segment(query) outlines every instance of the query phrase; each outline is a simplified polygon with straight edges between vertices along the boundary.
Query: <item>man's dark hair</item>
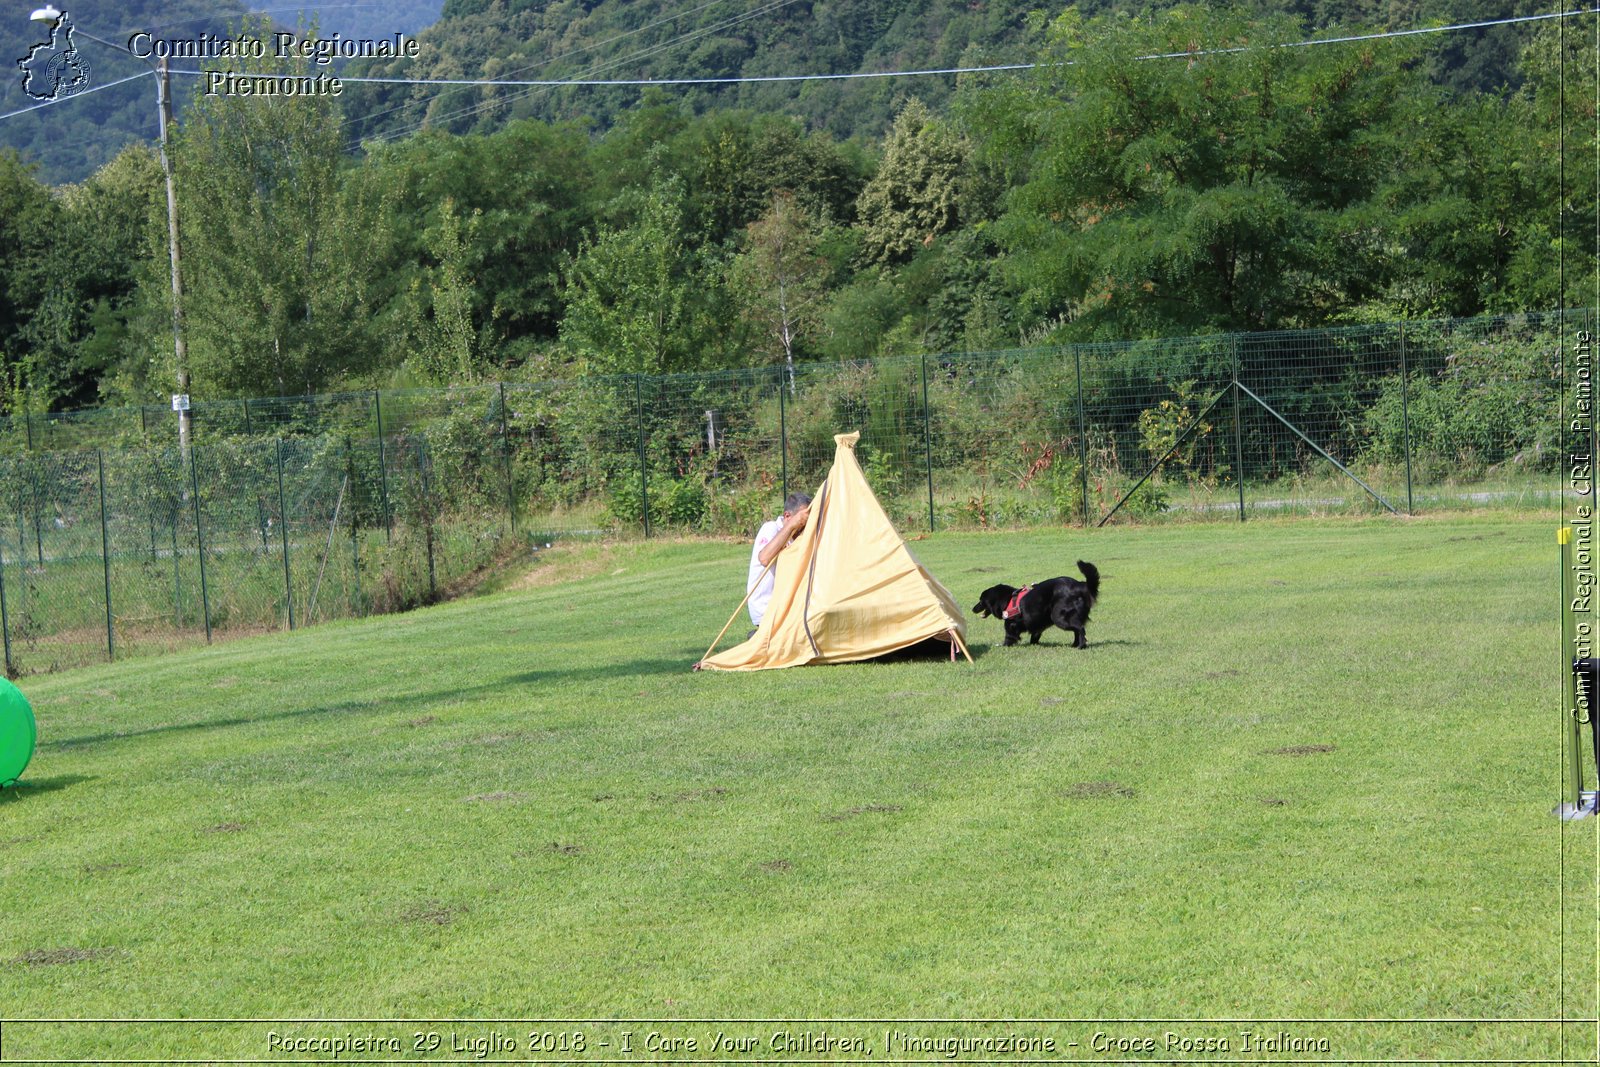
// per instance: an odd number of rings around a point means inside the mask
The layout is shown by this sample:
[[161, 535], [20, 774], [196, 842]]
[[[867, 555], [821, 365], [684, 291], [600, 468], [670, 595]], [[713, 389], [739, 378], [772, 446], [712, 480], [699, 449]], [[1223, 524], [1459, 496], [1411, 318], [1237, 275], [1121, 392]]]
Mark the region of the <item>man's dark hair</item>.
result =
[[789, 493], [785, 500], [783, 510], [786, 515], [810, 504], [812, 500], [811, 495], [801, 492]]

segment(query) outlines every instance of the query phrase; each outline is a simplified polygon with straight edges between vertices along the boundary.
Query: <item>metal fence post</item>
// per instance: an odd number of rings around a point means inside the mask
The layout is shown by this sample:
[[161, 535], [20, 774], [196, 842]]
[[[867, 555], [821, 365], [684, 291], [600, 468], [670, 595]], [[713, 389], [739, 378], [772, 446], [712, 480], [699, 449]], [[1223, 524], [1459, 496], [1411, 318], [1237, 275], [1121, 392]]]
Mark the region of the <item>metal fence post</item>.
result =
[[923, 352], [921, 359], [922, 391], [923, 395], [924, 435], [928, 497], [929, 531], [935, 531], [935, 510], [931, 444], [931, 424], [926, 353]]
[[108, 526], [106, 508], [105, 476], [102, 450], [96, 448], [102, 540], [102, 553], [104, 588], [106, 632], [108, 660], [114, 660], [113, 614], [110, 575]]
[[1083, 398], [1083, 384], [1080, 347], [1074, 343], [1072, 347], [1075, 360], [1079, 438], [1081, 496], [1083, 524], [1087, 529], [1089, 522], [1089, 497], [1087, 473], [1087, 440], [1085, 412]]
[[1233, 431], [1235, 451], [1236, 481], [1238, 490], [1239, 510], [1239, 518], [1242, 523], [1246, 520], [1244, 497], [1244, 461], [1242, 449], [1242, 440], [1240, 402], [1240, 355], [1238, 338], [1235, 334], [1231, 339], [1233, 362], [1233, 379], [1231, 384], [1233, 395]]
[[646, 461], [645, 429], [642, 408], [642, 383], [643, 375], [635, 374], [636, 398], [636, 415], [638, 434], [638, 448], [640, 468], [640, 483], [643, 530], [645, 538], [651, 537], [651, 527], [648, 494], [648, 479]]
[[0, 545], [0, 636], [3, 636], [4, 652], [4, 666], [7, 677], [13, 677], [16, 673], [12, 656], [12, 649], [9, 631], [9, 622], [5, 587], [4, 572], [5, 564], [3, 552], [3, 545]]
[[40, 567], [44, 567], [44, 559], [42, 549], [42, 516], [43, 492], [39, 484], [39, 471], [36, 456], [31, 466], [30, 493], [33, 509], [33, 528], [35, 536], [37, 560]]
[[509, 442], [505, 386], [501, 381], [498, 385], [500, 409], [501, 447], [506, 485], [507, 506], [511, 533], [515, 535], [517, 531], [517, 515]]
[[289, 522], [285, 499], [283, 473], [283, 441], [280, 436], [275, 443], [275, 452], [280, 524], [280, 535], [282, 548], [285, 588], [285, 599], [289, 630], [295, 629], [289, 552], [288, 529]]
[[783, 498], [787, 500], [788, 492], [787, 437], [786, 430], [786, 390], [780, 373], [779, 387], [780, 425], [780, 437], [779, 441], [781, 473], [781, 486]]
[[192, 448], [190, 456], [191, 494], [195, 520], [197, 549], [202, 597], [202, 611], [207, 643], [212, 642], [212, 632], [209, 616], [209, 600], [205, 559], [205, 552], [197, 474], [199, 450]]
[[381, 392], [375, 389], [373, 394], [375, 413], [376, 436], [380, 474], [381, 503], [387, 538], [391, 542], [393, 527], [389, 500], [381, 402]]
[[1402, 392], [1403, 434], [1406, 470], [1408, 514], [1414, 514], [1411, 434], [1408, 394], [1409, 385], [1408, 360], [1404, 322], [1400, 326], [1399, 340], [1401, 364]]
[[362, 609], [358, 529], [359, 517], [359, 509], [356, 502], [356, 481], [351, 440], [348, 434], [345, 438], [346, 477], [351, 497], [350, 520], [353, 572], [356, 602], [352, 607], [358, 614]]
[[175, 628], [181, 628], [182, 609], [180, 555], [177, 537], [177, 527], [179, 519], [179, 511], [175, 506], [171, 513], [169, 529], [171, 534], [172, 554], [174, 578], [174, 622]]
[[429, 597], [430, 601], [436, 598], [436, 577], [434, 555], [434, 509], [429, 476], [429, 457], [426, 437], [419, 439], [418, 460], [422, 486], [429, 584]]
[[25, 418], [26, 448], [30, 452], [34, 450], [34, 445], [32, 428], [31, 407], [26, 407], [24, 412]]

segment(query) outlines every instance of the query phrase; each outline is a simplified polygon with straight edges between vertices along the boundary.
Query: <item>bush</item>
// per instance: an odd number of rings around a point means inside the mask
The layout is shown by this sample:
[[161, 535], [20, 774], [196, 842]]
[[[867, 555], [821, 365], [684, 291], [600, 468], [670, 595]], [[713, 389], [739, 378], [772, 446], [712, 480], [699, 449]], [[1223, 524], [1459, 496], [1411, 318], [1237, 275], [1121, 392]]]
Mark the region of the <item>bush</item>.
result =
[[1398, 463], [1405, 459], [1407, 407], [1413, 463], [1421, 477], [1480, 477], [1491, 468], [1509, 462], [1528, 470], [1553, 471], [1560, 463], [1555, 382], [1541, 372], [1540, 354], [1535, 345], [1500, 340], [1495, 344], [1480, 342], [1450, 353], [1443, 370], [1435, 374], [1412, 374], [1405, 383], [1398, 374], [1385, 377], [1377, 400], [1364, 414], [1363, 425], [1367, 438], [1366, 458], [1369, 462]]

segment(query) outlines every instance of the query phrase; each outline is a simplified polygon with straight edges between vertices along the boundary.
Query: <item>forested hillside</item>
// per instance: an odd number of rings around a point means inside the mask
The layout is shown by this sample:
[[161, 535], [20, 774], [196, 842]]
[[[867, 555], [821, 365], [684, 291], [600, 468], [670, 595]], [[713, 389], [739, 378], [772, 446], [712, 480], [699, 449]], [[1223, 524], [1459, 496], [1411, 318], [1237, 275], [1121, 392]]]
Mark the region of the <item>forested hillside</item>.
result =
[[[1038, 38], [1028, 31], [1030, 13], [1042, 8], [1031, 0], [763, 0], [673, 4], [652, 0], [448, 0], [438, 22], [421, 36], [425, 52], [416, 60], [369, 64], [359, 70], [372, 76], [423, 79], [712, 79], [936, 69], [1033, 62]], [[605, 128], [640, 96], [636, 87], [450, 87], [387, 85], [358, 88], [347, 108], [359, 136], [398, 136], [425, 125], [454, 132], [486, 132], [513, 118], [578, 119]], [[675, 97], [695, 111], [731, 107], [793, 115], [840, 138], [883, 135], [908, 89], [898, 79], [705, 85], [674, 89]], [[1248, 14], [1265, 17], [1288, 13], [1310, 32], [1336, 26], [1378, 30], [1473, 22], [1535, 11], [1533, 0], [1517, 0], [1510, 6], [1479, 0], [1298, 0], [1289, 4], [1250, 0]], [[1492, 89], [1517, 81], [1517, 53], [1528, 36], [1523, 28], [1500, 27], [1454, 34], [1425, 60], [1431, 79], [1453, 88]], [[1084, 18], [1168, 7], [1112, 0], [1081, 0], [1069, 8]], [[920, 80], [914, 92], [937, 111], [954, 92], [953, 77]]]
[[[1042, 64], [1030, 72], [896, 82], [889, 128], [845, 138], [782, 107], [699, 109], [694, 94], [656, 87], [616, 112], [608, 127], [523, 117], [468, 135], [436, 127], [349, 152], [353, 123], [341, 100], [214, 97], [195, 104], [174, 142], [185, 291], [183, 317], [194, 394], [203, 398], [618, 373], [698, 371], [757, 364], [1549, 309], [1590, 299], [1594, 272], [1596, 115], [1593, 97], [1560, 86], [1595, 83], [1592, 18], [1531, 28], [1501, 91], [1450, 88], [1434, 76], [1456, 36], [1419, 36], [1282, 49], [1314, 32], [1306, 18], [1181, 7], [1148, 16], [1062, 14], [1019, 27], [1019, 46]], [[8, 407], [56, 408], [161, 397], [174, 380], [165, 196], [153, 152], [134, 146], [77, 187], [53, 191], [13, 157], [0, 155], [0, 351]], [[788, 87], [798, 110], [809, 89]]]
[[[40, 177], [54, 183], [81, 180], [111, 160], [129, 143], [151, 143], [158, 132], [157, 96], [153, 78], [141, 77], [122, 85], [104, 88], [0, 121], [0, 148], [16, 150], [27, 161], [37, 164]], [[97, 2], [63, 4], [78, 29], [73, 41], [91, 67], [91, 88], [150, 71], [150, 64], [129, 56], [126, 45], [129, 34], [142, 29], [172, 39], [229, 33], [247, 12], [240, 0], [129, 0], [119, 3]], [[36, 105], [23, 91], [20, 74], [8, 61], [27, 54], [30, 47], [48, 35], [48, 27], [28, 20], [28, 10], [39, 5], [17, 4], [0, 24], [0, 48], [8, 62], [9, 75], [0, 81], [0, 114]]]
[[[38, 167], [38, 176], [51, 183], [80, 181], [111, 160], [128, 143], [152, 143], [158, 133], [157, 94], [151, 77], [141, 77], [122, 85], [106, 87], [121, 78], [148, 73], [151, 64], [128, 55], [127, 40], [133, 32], [147, 31], [166, 41], [195, 40], [205, 35], [228, 36], [237, 33], [248, 11], [242, 0], [77, 0], [56, 5], [68, 11], [77, 30], [73, 41], [91, 67], [91, 92], [0, 121], [0, 149], [12, 149]], [[437, 18], [442, 0], [369, 0], [358, 4], [329, 4], [324, 11], [310, 1], [300, 9], [272, 5], [273, 17], [281, 27], [310, 26], [315, 20], [322, 34], [359, 38], [419, 31]], [[0, 114], [16, 111], [38, 104], [24, 93], [19, 74], [9, 63], [45, 36], [47, 29], [27, 20], [27, 11], [42, 4], [21, 5], [0, 22], [0, 54], [6, 58], [10, 75], [0, 80]], [[195, 79], [179, 76], [174, 79], [174, 102], [181, 111], [193, 96]], [[195, 68], [196, 61], [184, 61], [173, 66]]]

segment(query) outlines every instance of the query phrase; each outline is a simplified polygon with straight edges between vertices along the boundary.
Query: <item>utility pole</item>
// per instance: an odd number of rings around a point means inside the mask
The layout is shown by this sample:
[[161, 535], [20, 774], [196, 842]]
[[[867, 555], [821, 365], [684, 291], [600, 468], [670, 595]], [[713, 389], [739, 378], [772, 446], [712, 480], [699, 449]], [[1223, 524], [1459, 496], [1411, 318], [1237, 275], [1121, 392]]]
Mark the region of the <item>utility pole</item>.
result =
[[181, 404], [175, 400], [178, 410], [180, 451], [185, 464], [189, 463], [192, 425], [188, 401], [190, 383], [183, 326], [183, 299], [175, 189], [169, 147], [169, 130], [172, 124], [170, 83], [167, 57], [161, 56], [158, 65], [158, 100], [160, 116], [160, 156], [165, 179], [170, 250], [175, 362], [178, 394], [184, 399]]

